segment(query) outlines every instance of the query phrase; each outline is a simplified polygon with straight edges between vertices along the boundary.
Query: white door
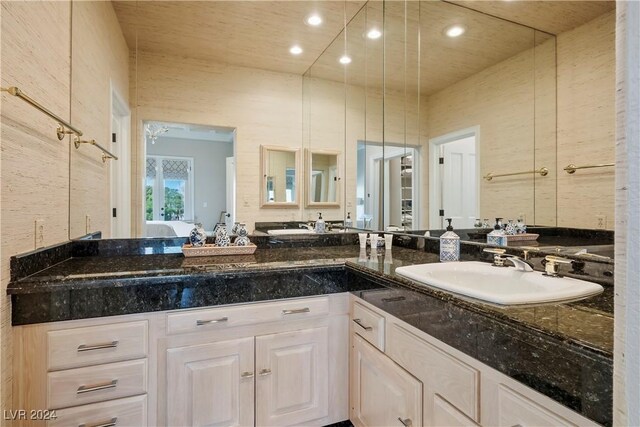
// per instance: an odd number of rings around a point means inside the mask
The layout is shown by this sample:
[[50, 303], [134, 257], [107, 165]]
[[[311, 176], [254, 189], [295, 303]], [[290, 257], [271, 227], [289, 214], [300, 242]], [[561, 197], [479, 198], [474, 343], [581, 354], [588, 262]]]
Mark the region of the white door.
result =
[[430, 228], [443, 228], [447, 225], [443, 218], [452, 218], [454, 229], [473, 228], [475, 220], [479, 216], [478, 205], [478, 187], [476, 141], [476, 133], [470, 133], [457, 138], [446, 139], [434, 147], [438, 154], [436, 168], [432, 171], [431, 178], [434, 182], [434, 189], [435, 200], [432, 199]]
[[112, 90], [111, 119], [111, 142], [110, 149], [119, 159], [110, 161], [111, 209], [110, 213], [111, 219], [111, 238], [131, 238], [131, 174], [129, 153], [130, 149], [130, 114], [125, 102]]
[[422, 383], [396, 364], [383, 353], [379, 351], [360, 337], [354, 334], [353, 339], [350, 388], [352, 409], [351, 420], [356, 427], [372, 426], [407, 426], [418, 427], [422, 425]]
[[254, 337], [167, 350], [167, 418], [169, 426], [254, 426]]
[[328, 386], [329, 369], [328, 350], [328, 326], [256, 337], [256, 426], [299, 426], [329, 415], [328, 400], [329, 393]]

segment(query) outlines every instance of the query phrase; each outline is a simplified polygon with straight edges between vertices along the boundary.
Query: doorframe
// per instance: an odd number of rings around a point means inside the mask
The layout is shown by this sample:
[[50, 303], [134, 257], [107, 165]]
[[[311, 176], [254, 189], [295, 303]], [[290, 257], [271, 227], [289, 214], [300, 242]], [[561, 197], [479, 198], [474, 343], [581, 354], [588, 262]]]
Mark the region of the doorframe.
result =
[[[429, 138], [429, 220], [428, 229], [434, 229], [434, 225], [440, 221], [439, 211], [441, 207], [441, 186], [437, 185], [440, 180], [439, 175], [440, 171], [439, 158], [440, 154], [438, 149], [444, 144], [471, 136], [475, 136], [476, 173], [478, 174], [480, 170], [480, 126], [477, 125], [455, 131], [433, 138]], [[476, 201], [476, 209], [477, 215], [480, 215], [480, 196], [481, 180], [477, 178], [476, 189], [477, 194]]]
[[[116, 89], [115, 85], [110, 80], [110, 110], [111, 114], [110, 127], [110, 137], [114, 132], [118, 135], [117, 142], [110, 147], [119, 160], [110, 162], [110, 208], [109, 215], [111, 228], [110, 233], [110, 238], [128, 238], [132, 236], [131, 215], [131, 192], [132, 188], [131, 161], [131, 112], [124, 99]], [[119, 129], [113, 129], [113, 123], [115, 119], [119, 122]], [[114, 207], [116, 211], [116, 218], [112, 217]]]

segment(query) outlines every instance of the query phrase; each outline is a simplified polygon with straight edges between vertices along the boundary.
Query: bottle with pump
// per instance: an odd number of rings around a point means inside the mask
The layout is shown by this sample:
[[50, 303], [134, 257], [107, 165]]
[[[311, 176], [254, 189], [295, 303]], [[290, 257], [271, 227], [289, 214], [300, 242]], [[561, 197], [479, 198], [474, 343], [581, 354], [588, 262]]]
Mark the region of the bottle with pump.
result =
[[319, 217], [315, 224], [315, 233], [316, 233], [320, 234], [325, 233], [326, 228], [324, 218], [323, 220], [322, 215], [320, 211], [319, 213]]
[[499, 246], [507, 246], [507, 236], [505, 232], [502, 228], [502, 223], [501, 225], [502, 218], [496, 218], [496, 223], [492, 232], [487, 235], [487, 244]]
[[353, 222], [350, 215], [350, 212], [348, 212], [347, 217], [344, 223], [345, 229], [354, 227], [353, 226]]
[[448, 221], [447, 231], [440, 237], [440, 261], [442, 262], [459, 261], [460, 255], [460, 239], [458, 235], [454, 232], [451, 224], [452, 220], [450, 217], [445, 220]]

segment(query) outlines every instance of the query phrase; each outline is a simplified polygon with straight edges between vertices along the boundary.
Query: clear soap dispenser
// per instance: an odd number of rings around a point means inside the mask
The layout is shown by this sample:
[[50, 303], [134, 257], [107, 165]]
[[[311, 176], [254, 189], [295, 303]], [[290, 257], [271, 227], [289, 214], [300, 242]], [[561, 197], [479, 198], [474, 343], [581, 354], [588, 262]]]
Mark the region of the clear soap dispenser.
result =
[[458, 235], [454, 232], [451, 224], [452, 220], [450, 217], [445, 220], [448, 221], [447, 231], [440, 237], [440, 261], [442, 262], [459, 261], [460, 255], [460, 239]]
[[319, 217], [315, 224], [315, 233], [316, 233], [320, 234], [325, 233], [326, 228], [324, 218], [323, 220], [322, 215], [320, 211], [319, 213]]

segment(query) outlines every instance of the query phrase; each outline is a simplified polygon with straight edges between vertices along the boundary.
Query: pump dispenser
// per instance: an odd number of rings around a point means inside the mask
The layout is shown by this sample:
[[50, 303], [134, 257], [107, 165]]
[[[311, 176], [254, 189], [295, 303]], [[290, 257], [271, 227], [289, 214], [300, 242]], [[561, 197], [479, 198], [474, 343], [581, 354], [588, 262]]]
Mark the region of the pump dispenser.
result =
[[458, 235], [454, 232], [451, 224], [452, 220], [451, 218], [447, 218], [448, 224], [446, 231], [440, 238], [440, 261], [442, 262], [459, 261], [460, 255], [460, 239]]
[[325, 226], [325, 222], [322, 216], [321, 212], [319, 212], [319, 215], [318, 219], [315, 224], [315, 233], [316, 233], [320, 234], [325, 233], [326, 228]]
[[496, 218], [496, 223], [492, 232], [487, 235], [487, 244], [499, 246], [507, 246], [507, 236], [505, 232], [502, 228], [501, 223], [502, 218]]
[[350, 212], [348, 212], [347, 217], [344, 224], [345, 227], [346, 228], [344, 229], [353, 227], [353, 222], [350, 215]]

